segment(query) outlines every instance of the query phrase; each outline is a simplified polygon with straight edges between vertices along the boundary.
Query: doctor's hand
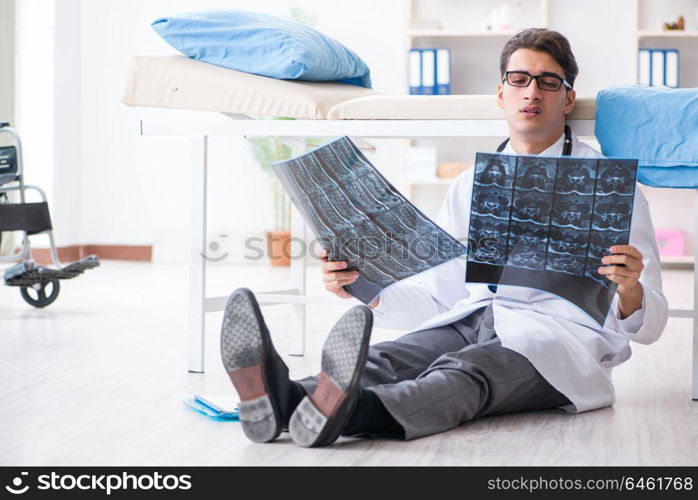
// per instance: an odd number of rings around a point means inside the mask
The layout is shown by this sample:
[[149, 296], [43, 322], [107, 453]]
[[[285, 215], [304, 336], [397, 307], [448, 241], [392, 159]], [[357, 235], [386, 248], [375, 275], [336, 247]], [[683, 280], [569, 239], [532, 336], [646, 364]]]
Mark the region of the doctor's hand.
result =
[[644, 266], [642, 260], [643, 256], [633, 245], [616, 245], [609, 248], [612, 254], [602, 258], [602, 264], [609, 264], [598, 269], [599, 274], [605, 275], [610, 280], [618, 284], [617, 292], [619, 296], [619, 310], [623, 319], [642, 307], [643, 289], [639, 279]]
[[[353, 297], [343, 286], [353, 283], [358, 279], [359, 275], [358, 271], [347, 271], [347, 262], [343, 261], [329, 261], [328, 256], [328, 251], [324, 248], [320, 253], [320, 257], [322, 261], [321, 271], [325, 289], [341, 298], [346, 299]], [[380, 297], [378, 297], [368, 306], [374, 308], [379, 304]]]
[[342, 287], [354, 282], [359, 278], [359, 273], [355, 271], [346, 271], [348, 263], [344, 261], [329, 261], [328, 256], [328, 251], [324, 248], [319, 255], [322, 261], [321, 268], [322, 278], [324, 283], [325, 289], [339, 297], [345, 299], [354, 297]]

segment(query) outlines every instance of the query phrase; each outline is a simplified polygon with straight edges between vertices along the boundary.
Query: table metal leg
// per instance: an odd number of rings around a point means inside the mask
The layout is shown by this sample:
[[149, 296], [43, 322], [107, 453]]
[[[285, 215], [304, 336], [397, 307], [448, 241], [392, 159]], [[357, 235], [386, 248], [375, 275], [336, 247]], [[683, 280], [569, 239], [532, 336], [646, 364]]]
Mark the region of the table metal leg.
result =
[[191, 226], [189, 266], [189, 354], [188, 367], [190, 372], [204, 373], [205, 321], [206, 261], [204, 257], [206, 255], [207, 187], [207, 159], [208, 137], [203, 135], [192, 138], [191, 175]]
[[[306, 240], [307, 232], [307, 228], [305, 220], [299, 212], [294, 207], [292, 210], [291, 223], [292, 251], [293, 249], [291, 264], [291, 285], [296, 294], [303, 296], [307, 295], [306, 273], [307, 269], [305, 251], [307, 251], [307, 244]], [[305, 352], [306, 318], [306, 303], [295, 303], [290, 305], [293, 311], [293, 315], [291, 319], [290, 330], [292, 337], [289, 355], [303, 356]]]

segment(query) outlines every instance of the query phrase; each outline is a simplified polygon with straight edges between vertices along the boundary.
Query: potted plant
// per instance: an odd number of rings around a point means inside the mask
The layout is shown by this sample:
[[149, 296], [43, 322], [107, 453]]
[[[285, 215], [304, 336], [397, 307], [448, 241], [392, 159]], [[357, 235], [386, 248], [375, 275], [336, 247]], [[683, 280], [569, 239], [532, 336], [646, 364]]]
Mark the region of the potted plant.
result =
[[[292, 154], [291, 148], [275, 137], [249, 139], [255, 157], [263, 169], [271, 178], [274, 212], [274, 227], [266, 232], [268, 257], [272, 266], [290, 266], [291, 242], [290, 222], [291, 212], [291, 202], [286, 192], [273, 171], [271, 163], [291, 158]], [[299, 7], [293, 6], [290, 10], [289, 18], [302, 24], [313, 25], [315, 21], [315, 17]], [[275, 117], [270, 119], [293, 119], [287, 118]]]
[[272, 169], [271, 163], [292, 157], [291, 148], [284, 144], [276, 137], [249, 139], [255, 159], [259, 162], [262, 168], [270, 177], [272, 190], [274, 214], [274, 225], [272, 229], [266, 232], [267, 244], [267, 252], [272, 266], [290, 266], [290, 220], [291, 204], [288, 196]]

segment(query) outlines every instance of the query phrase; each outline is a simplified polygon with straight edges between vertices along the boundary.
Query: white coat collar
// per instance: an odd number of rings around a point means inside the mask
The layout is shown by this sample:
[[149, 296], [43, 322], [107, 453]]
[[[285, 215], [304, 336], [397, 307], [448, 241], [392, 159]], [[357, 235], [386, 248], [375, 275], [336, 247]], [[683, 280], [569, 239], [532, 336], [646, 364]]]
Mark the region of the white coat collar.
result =
[[[563, 149], [565, 137], [563, 133], [558, 140], [538, 155], [536, 156], [561, 156]], [[518, 155], [519, 153], [515, 151], [512, 145], [511, 141], [508, 141], [506, 147], [501, 153]], [[576, 139], [573, 132], [572, 134], [572, 141], [574, 145]]]

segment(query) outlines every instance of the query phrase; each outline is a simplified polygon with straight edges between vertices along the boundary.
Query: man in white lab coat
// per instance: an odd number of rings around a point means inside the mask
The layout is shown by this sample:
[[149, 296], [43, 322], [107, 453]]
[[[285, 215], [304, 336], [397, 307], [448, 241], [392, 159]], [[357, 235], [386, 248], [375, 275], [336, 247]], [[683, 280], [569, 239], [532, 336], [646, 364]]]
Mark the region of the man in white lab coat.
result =
[[[456, 259], [385, 289], [371, 306], [376, 326], [411, 330], [398, 340], [374, 344], [362, 355], [372, 325], [360, 323], [354, 346], [344, 346], [346, 354], [342, 361], [353, 367], [345, 384], [331, 384], [333, 361], [330, 350], [323, 351], [323, 374], [290, 383], [277, 398], [277, 430], [290, 425], [291, 435], [300, 445], [315, 446], [330, 444], [339, 434], [412, 439], [447, 430], [478, 417], [512, 412], [560, 408], [574, 414], [611, 405], [616, 401], [610, 371], [631, 356], [630, 341], [648, 344], [658, 340], [666, 324], [669, 309], [662, 293], [658, 252], [646, 200], [636, 189], [629, 245], [611, 246], [599, 272], [619, 285], [602, 327], [574, 305], [554, 295], [530, 288], [465, 284], [465, 259]], [[510, 136], [503, 153], [560, 157], [565, 149], [565, 116], [573, 110], [575, 100], [574, 81], [579, 71], [567, 40], [557, 32], [531, 28], [515, 35], [506, 45], [500, 59], [501, 82], [497, 89], [498, 102], [506, 115]], [[436, 222], [460, 241], [467, 241], [474, 168], [467, 170], [452, 183]], [[357, 273], [344, 270], [346, 263], [325, 261], [322, 268], [325, 288], [343, 299], [352, 296], [342, 287], [357, 280]], [[571, 155], [585, 157], [602, 156], [571, 133]]]

